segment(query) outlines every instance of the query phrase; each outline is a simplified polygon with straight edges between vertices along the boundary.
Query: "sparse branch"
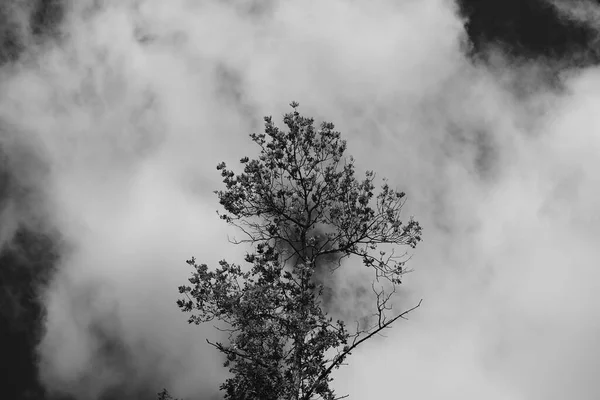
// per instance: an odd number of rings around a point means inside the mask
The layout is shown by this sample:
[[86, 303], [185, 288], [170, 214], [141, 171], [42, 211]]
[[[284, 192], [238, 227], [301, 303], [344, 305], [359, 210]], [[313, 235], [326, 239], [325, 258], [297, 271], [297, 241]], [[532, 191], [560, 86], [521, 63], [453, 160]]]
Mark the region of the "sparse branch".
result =
[[[346, 357], [361, 344], [391, 325], [397, 320], [401, 318], [405, 318], [405, 316], [419, 307], [422, 302], [422, 298], [417, 305], [407, 310], [369, 332], [367, 331], [365, 336], [357, 340], [357, 336], [350, 346], [345, 347], [343, 351], [333, 359], [329, 367], [320, 374], [316, 381], [320, 382], [328, 377], [332, 370], [341, 364]], [[314, 390], [309, 390], [309, 391], [305, 397], [301, 400], [309, 400]]]

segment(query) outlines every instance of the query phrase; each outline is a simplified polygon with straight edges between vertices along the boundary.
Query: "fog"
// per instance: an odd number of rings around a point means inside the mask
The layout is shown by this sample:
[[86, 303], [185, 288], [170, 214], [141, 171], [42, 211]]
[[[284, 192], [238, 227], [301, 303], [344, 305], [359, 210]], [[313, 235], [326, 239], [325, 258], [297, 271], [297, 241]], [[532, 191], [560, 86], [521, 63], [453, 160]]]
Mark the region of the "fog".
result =
[[55, 38], [34, 41], [23, 21], [24, 56], [0, 68], [0, 142], [8, 169], [31, 194], [7, 205], [1, 215], [0, 241], [7, 242], [19, 223], [54, 232], [61, 245], [60, 263], [50, 284], [42, 293], [47, 312], [44, 335], [39, 346], [41, 378], [48, 390], [85, 400], [138, 398], [168, 387], [173, 394], [188, 399], [211, 399], [226, 376], [218, 353], [204, 341], [216, 334], [211, 326], [189, 326], [174, 302], [190, 271], [184, 261], [192, 256], [213, 266], [221, 258], [239, 262], [244, 249], [228, 244], [227, 236], [235, 233], [216, 217], [217, 163], [257, 154], [247, 135], [261, 129], [263, 116], [272, 115], [279, 125], [292, 100], [299, 101], [302, 114], [336, 123], [360, 169], [372, 169], [409, 195], [405, 210], [424, 226], [423, 242], [415, 249], [403, 286], [401, 307], [409, 308], [422, 298], [424, 304], [386, 334], [357, 350], [335, 376], [334, 388], [353, 399], [597, 399], [600, 391], [595, 379], [600, 366], [600, 273], [595, 267], [599, 258], [600, 153], [600, 71], [596, 68], [566, 69], [551, 82], [544, 78], [549, 67], [541, 62], [519, 63], [497, 49], [489, 48], [489, 63], [473, 63], [467, 56], [468, 43], [456, 4], [446, 0], [373, 1], [327, 0], [242, 2], [238, 1], [80, 0], [69, 5]]

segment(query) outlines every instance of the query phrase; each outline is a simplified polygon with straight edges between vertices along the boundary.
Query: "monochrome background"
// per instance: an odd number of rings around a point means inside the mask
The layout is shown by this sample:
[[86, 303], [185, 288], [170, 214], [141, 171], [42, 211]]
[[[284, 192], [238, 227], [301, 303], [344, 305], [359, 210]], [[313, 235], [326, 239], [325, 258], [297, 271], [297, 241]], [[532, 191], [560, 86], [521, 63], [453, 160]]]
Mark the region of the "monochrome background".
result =
[[[201, 262], [239, 261], [245, 249], [229, 245], [227, 236], [235, 233], [217, 218], [214, 192], [221, 184], [215, 164], [257, 154], [246, 135], [262, 130], [262, 116], [271, 115], [278, 124], [292, 101], [299, 101], [302, 114], [337, 124], [360, 170], [372, 169], [408, 195], [405, 216], [414, 215], [424, 228], [423, 242], [413, 252], [397, 309], [409, 308], [423, 298], [422, 306], [385, 335], [362, 346], [335, 375], [334, 388], [354, 399], [472, 399], [551, 400], [600, 398], [597, 376], [600, 366], [600, 173], [600, 81], [598, 32], [600, 9], [593, 1], [529, 0], [452, 1], [448, 0], [70, 0], [2, 0], [0, 6], [0, 368], [4, 383], [0, 397], [10, 399], [105, 400], [152, 398], [164, 387], [184, 399], [219, 399], [218, 386], [226, 377], [219, 354], [204, 341], [217, 335], [212, 326], [189, 326], [174, 302], [190, 271], [184, 260], [194, 256]], [[338, 309], [361, 309], [360, 283], [350, 262], [335, 284]]]

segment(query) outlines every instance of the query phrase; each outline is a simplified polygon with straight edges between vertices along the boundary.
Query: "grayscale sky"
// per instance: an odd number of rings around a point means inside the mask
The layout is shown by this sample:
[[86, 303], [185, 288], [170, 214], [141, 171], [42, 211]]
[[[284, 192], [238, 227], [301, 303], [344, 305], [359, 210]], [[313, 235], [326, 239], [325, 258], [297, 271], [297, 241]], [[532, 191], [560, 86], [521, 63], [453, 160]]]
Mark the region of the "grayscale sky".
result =
[[[124, 387], [169, 388], [176, 396], [211, 400], [225, 376], [218, 353], [204, 341], [217, 335], [211, 327], [188, 326], [175, 304], [178, 286], [187, 282], [189, 257], [213, 264], [222, 258], [239, 262], [244, 249], [228, 244], [227, 235], [236, 234], [217, 218], [214, 191], [220, 186], [216, 163], [256, 155], [247, 134], [262, 130], [262, 116], [272, 115], [278, 124], [292, 99], [300, 103], [300, 113], [333, 122], [345, 137], [359, 169], [372, 169], [408, 195], [406, 216], [414, 215], [424, 227], [423, 241], [413, 253], [397, 309], [408, 308], [423, 298], [422, 306], [385, 335], [361, 347], [336, 374], [334, 388], [353, 399], [552, 400], [600, 398], [597, 376], [600, 369], [600, 172], [600, 70], [596, 67], [567, 70], [551, 83], [543, 80], [547, 66], [543, 61], [518, 62], [500, 50], [490, 49], [490, 63], [475, 63], [466, 57], [464, 22], [452, 0], [307, 0], [301, 1], [73, 0], [57, 41], [30, 46], [19, 62], [0, 67], [0, 139], [11, 165], [25, 183], [36, 188], [36, 195], [3, 215], [0, 240], [9, 240], [17, 223], [47, 224], [58, 230], [65, 243], [59, 268], [43, 298], [49, 312], [39, 349], [42, 380], [48, 388], [87, 400], [100, 400], [105, 393]], [[573, 13], [560, 1], [551, 2], [571, 18], [582, 19], [599, 9], [584, 1]], [[352, 303], [353, 263], [348, 263], [349, 275], [340, 282], [340, 298]]]

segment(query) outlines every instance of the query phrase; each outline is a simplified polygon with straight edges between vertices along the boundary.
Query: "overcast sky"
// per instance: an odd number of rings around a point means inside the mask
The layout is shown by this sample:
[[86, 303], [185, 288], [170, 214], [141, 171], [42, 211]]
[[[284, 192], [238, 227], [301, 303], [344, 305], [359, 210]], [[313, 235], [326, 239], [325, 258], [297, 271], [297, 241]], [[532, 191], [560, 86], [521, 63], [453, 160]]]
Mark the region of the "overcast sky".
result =
[[[221, 185], [215, 164], [257, 154], [247, 135], [261, 130], [263, 115], [272, 115], [278, 124], [292, 99], [299, 102], [302, 114], [333, 122], [344, 135], [360, 169], [372, 169], [409, 195], [405, 210], [424, 226], [423, 242], [415, 249], [399, 306], [407, 309], [423, 298], [423, 305], [381, 339], [363, 345], [335, 375], [337, 392], [353, 399], [470, 399], [552, 400], [600, 398], [597, 376], [600, 366], [600, 246], [600, 158], [600, 71], [595, 67], [565, 71], [551, 84], [543, 80], [547, 66], [542, 62], [517, 62], [499, 50], [490, 49], [490, 62], [474, 64], [466, 55], [467, 39], [455, 3], [444, 0], [317, 0], [289, 1], [79, 0], [67, 12], [59, 40], [30, 46], [19, 62], [0, 68], [0, 117], [4, 129], [0, 138], [14, 173], [38, 191], [36, 196], [4, 216], [0, 239], [9, 238], [18, 221], [47, 224], [58, 231], [65, 244], [59, 269], [44, 297], [48, 312], [45, 333], [40, 346], [42, 380], [49, 389], [71, 394], [82, 400], [98, 400], [108, 393], [156, 392], [164, 386], [185, 399], [211, 399], [225, 377], [218, 353], [203, 340], [214, 335], [212, 327], [188, 326], [174, 302], [190, 271], [184, 261], [192, 256], [213, 265], [218, 259], [239, 260], [243, 250], [228, 243], [227, 234], [235, 233], [216, 217], [217, 202], [212, 192]], [[586, 24], [591, 4], [569, 13], [562, 2], [553, 1], [565, 14]]]

